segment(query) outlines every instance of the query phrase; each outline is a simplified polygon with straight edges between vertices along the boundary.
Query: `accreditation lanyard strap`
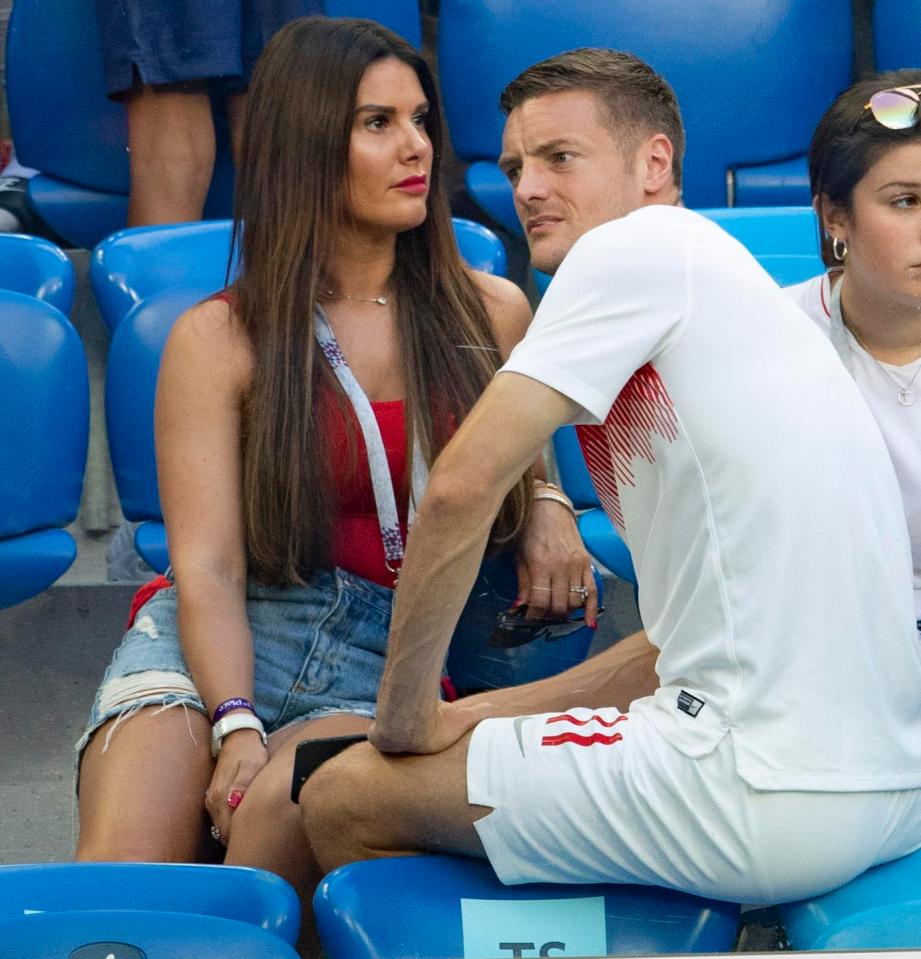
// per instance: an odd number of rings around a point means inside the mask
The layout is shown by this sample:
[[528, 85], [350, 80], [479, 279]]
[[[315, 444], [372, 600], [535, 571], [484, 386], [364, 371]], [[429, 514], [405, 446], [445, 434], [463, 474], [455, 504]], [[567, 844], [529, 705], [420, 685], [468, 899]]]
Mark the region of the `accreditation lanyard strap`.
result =
[[[379, 426], [371, 404], [347, 363], [323, 311], [317, 306], [314, 328], [316, 340], [328, 361], [353, 408], [365, 442], [379, 524], [387, 569], [395, 573], [404, 556], [404, 545], [400, 527], [395, 494], [385, 449]], [[428, 471], [421, 449], [418, 429], [414, 431], [411, 491], [407, 522], [412, 523], [417, 506], [421, 499], [428, 481]]]

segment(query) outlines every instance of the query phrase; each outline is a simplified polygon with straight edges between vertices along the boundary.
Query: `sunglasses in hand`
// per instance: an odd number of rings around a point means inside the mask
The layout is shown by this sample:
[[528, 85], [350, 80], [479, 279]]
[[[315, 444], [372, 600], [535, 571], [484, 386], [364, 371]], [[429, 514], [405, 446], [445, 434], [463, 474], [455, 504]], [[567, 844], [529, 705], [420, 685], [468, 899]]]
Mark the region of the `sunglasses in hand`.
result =
[[[526, 619], [529, 608], [526, 604], [505, 610], [498, 615], [496, 625], [489, 639], [489, 646], [503, 648], [512, 648], [538, 640], [553, 641], [569, 635], [585, 626], [585, 612], [583, 607], [574, 610], [567, 616], [546, 616], [538, 618]], [[604, 607], [599, 607], [597, 611], [599, 617], [604, 611]]]

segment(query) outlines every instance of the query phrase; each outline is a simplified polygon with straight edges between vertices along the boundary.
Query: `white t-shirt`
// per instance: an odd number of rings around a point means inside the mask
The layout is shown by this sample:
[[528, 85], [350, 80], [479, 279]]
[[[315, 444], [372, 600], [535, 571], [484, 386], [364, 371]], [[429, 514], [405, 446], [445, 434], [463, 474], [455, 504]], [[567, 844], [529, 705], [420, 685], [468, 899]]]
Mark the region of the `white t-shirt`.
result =
[[546, 293], [528, 333], [503, 368], [552, 386], [582, 406], [580, 433], [589, 468], [606, 511], [626, 536], [638, 575], [640, 610], [649, 638], [659, 649], [660, 690], [630, 707], [645, 712], [673, 746], [692, 757], [707, 755], [727, 735], [732, 736], [737, 772], [754, 788], [852, 791], [921, 786], [921, 653], [915, 628], [908, 535], [896, 478], [879, 427], [830, 344], [737, 241], [702, 216], [683, 208], [655, 205], [598, 227], [578, 240]]
[[[921, 397], [921, 358], [902, 367], [878, 363], [859, 343], [848, 330], [847, 335], [851, 353], [851, 372], [880, 427], [890, 453], [899, 483], [910, 536], [914, 573], [915, 618], [921, 622], [921, 399], [911, 406], [900, 405], [897, 396], [899, 387], [881, 367], [885, 367], [898, 381], [908, 383], [916, 372], [915, 390]], [[816, 323], [827, 336], [830, 332], [830, 282], [827, 273], [785, 290]]]

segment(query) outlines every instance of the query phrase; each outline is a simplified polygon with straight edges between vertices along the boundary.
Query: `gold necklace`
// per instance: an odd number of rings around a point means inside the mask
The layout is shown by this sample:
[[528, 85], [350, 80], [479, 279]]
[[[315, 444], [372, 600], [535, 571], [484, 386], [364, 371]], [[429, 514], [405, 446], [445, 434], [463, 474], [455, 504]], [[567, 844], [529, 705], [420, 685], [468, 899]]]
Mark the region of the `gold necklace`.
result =
[[334, 300], [348, 300], [362, 302], [374, 303], [378, 305], [385, 306], [388, 302], [388, 298], [384, 296], [370, 297], [359, 297], [346, 294], [335, 294], [333, 291], [324, 289], [322, 292], [328, 298]]

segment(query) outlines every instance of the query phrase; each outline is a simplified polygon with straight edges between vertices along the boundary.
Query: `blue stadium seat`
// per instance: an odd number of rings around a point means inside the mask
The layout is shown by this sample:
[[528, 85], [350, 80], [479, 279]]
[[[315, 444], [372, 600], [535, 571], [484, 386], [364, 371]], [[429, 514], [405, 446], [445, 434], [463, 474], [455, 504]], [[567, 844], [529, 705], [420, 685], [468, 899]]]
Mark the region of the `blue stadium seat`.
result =
[[522, 69], [540, 59], [574, 47], [596, 45], [632, 51], [663, 73], [675, 88], [687, 125], [688, 142], [684, 194], [689, 207], [806, 203], [810, 200], [804, 155], [814, 127], [833, 97], [850, 83], [852, 37], [849, 0], [768, 0], [754, 5], [722, 0], [704, 5], [668, 0], [652, 4], [645, 0], [587, 0], [575, 5], [563, 0], [544, 0], [539, 4], [523, 4], [515, 0], [441, 0], [438, 51], [447, 120], [457, 156], [470, 163], [466, 188], [481, 207], [507, 229], [520, 234], [508, 187], [495, 164], [500, 151], [503, 118], [497, 104], [502, 88]]
[[226, 286], [230, 249], [231, 221], [226, 219], [164, 226], [139, 227], [120, 230], [99, 243], [93, 251], [90, 263], [90, 279], [103, 318], [112, 333], [131, 309], [155, 294], [182, 287], [213, 293]]
[[180, 314], [212, 294], [214, 289], [183, 286], [160, 291], [149, 296], [137, 304], [117, 326], [110, 345], [106, 373], [105, 405], [109, 447], [116, 485], [123, 514], [129, 521], [142, 523], [135, 532], [135, 547], [144, 560], [157, 572], [163, 573], [169, 565], [165, 529], [162, 520], [157, 481], [154, 439], [154, 404], [157, 379], [162, 352], [173, 324]]
[[875, 0], [873, 8], [873, 43], [876, 69], [880, 71], [921, 67], [921, 2], [917, 0]]
[[[11, 126], [20, 162], [41, 172], [29, 182], [29, 195], [33, 206], [54, 231], [75, 246], [91, 249], [106, 236], [126, 226], [129, 179], [126, 118], [123, 107], [106, 98], [100, 36], [94, 0], [17, 0], [8, 28], [6, 55], [6, 90]], [[328, 0], [327, 9], [332, 16], [372, 16], [406, 37], [417, 46], [421, 45], [421, 21], [416, 0]], [[226, 119], [220, 112], [216, 117], [218, 149], [213, 180], [204, 211], [205, 218], [227, 218], [232, 212], [233, 173]]]
[[0, 920], [0, 941], [3, 955], [20, 959], [152, 959], [236, 959], [297, 959], [298, 955], [291, 945], [265, 930], [234, 920], [188, 913], [127, 910], [89, 910], [38, 914]]
[[354, 17], [372, 19], [377, 21], [400, 35], [419, 49], [422, 45], [422, 28], [420, 10], [418, 0], [325, 0], [324, 11], [330, 17]]
[[711, 219], [742, 243], [779, 285], [784, 286], [802, 282], [824, 272], [825, 268], [820, 253], [820, 236], [817, 218], [811, 206], [794, 207], [761, 207], [705, 209], [698, 211]]
[[66, 317], [51, 305], [21, 293], [0, 291], [0, 444], [0, 608], [11, 606], [44, 591], [70, 567], [76, 555], [76, 543], [63, 528], [76, 517], [80, 502], [87, 449], [89, 418], [89, 391], [86, 361], [80, 338]]
[[740, 913], [737, 905], [694, 897], [656, 887], [624, 885], [550, 885], [502, 886], [487, 863], [446, 856], [419, 856], [358, 862], [338, 869], [324, 878], [314, 898], [315, 918], [327, 959], [397, 959], [459, 957], [586, 955], [636, 955], [727, 951], [733, 943]]
[[780, 912], [789, 942], [795, 950], [843, 949], [921, 948], [921, 850], [905, 857], [873, 867], [848, 883], [826, 894], [780, 906]]
[[51, 914], [94, 911], [131, 910], [165, 913], [186, 913], [230, 920], [260, 928], [291, 944], [296, 943], [300, 922], [300, 906], [297, 894], [285, 880], [267, 871], [243, 867], [189, 864], [115, 863], [70, 863], [0, 865], [0, 921], [34, 913]]
[[23, 293], [44, 301], [61, 311], [65, 316], [69, 316], [72, 307], [74, 291], [74, 269], [70, 261], [59, 247], [47, 240], [33, 236], [18, 234], [0, 234], [0, 289]]
[[[142, 523], [135, 532], [135, 546], [140, 555], [159, 573], [168, 567], [168, 554], [157, 484], [153, 424], [154, 398], [161, 354], [170, 329], [181, 313], [225, 286], [231, 231], [230, 220], [125, 229], [102, 241], [92, 253], [90, 274], [101, 312], [112, 333], [106, 376], [106, 420], [111, 458], [122, 511], [128, 520]], [[476, 268], [504, 276], [506, 252], [497, 237], [485, 227], [455, 218], [454, 227], [461, 255]]]

